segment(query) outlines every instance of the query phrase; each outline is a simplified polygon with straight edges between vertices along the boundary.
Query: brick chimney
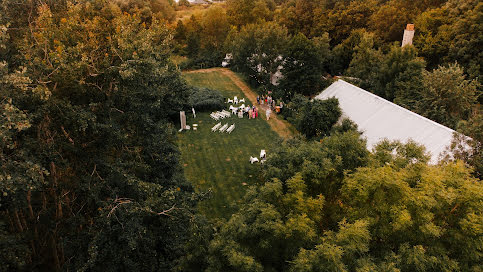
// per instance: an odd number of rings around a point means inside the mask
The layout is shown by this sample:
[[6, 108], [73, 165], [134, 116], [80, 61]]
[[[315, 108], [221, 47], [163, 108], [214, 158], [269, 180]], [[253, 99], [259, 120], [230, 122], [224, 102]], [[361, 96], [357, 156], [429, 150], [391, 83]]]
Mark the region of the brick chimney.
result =
[[406, 28], [404, 31], [404, 33], [402, 43], [402, 47], [404, 47], [406, 45], [412, 45], [412, 41], [414, 36], [414, 24], [407, 24]]

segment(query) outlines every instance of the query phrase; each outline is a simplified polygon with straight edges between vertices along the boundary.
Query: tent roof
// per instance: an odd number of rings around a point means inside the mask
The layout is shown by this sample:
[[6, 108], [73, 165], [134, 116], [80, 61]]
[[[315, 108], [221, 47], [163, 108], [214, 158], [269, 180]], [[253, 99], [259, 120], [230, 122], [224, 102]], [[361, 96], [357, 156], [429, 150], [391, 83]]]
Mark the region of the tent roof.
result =
[[367, 139], [367, 144], [369, 149], [385, 138], [389, 140], [398, 140], [405, 143], [410, 139], [425, 146], [427, 151], [431, 153], [431, 163], [437, 163], [440, 155], [451, 143], [455, 131], [431, 120], [417, 114], [342, 80], [338, 80], [331, 85], [321, 93], [314, 98], [317, 99], [327, 99], [333, 97], [338, 99], [343, 115], [356, 123]]

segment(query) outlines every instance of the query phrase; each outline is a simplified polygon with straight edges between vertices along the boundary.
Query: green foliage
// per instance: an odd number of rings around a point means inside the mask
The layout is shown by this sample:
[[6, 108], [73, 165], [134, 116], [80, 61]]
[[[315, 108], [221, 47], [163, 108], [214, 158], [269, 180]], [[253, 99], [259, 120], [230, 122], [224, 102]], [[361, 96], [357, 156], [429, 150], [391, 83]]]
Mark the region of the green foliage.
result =
[[319, 32], [328, 32], [331, 39], [331, 43], [334, 47], [339, 44], [344, 40], [348, 38], [353, 31], [359, 29], [367, 28], [369, 19], [376, 9], [378, 5], [376, 0], [365, 1], [357, 0], [355, 1], [336, 1], [334, 8], [323, 10], [321, 15], [317, 17], [318, 19], [318, 23], [317, 28]]
[[349, 220], [360, 218], [366, 218], [370, 224], [371, 240], [369, 244], [370, 251], [372, 256], [390, 256], [396, 252], [399, 260], [394, 265], [403, 271], [425, 270], [431, 267], [438, 270], [457, 270], [466, 271], [477, 268], [481, 253], [476, 249], [483, 241], [474, 235], [480, 235], [481, 219], [481, 205], [477, 204], [481, 200], [482, 194], [481, 184], [470, 177], [467, 169], [460, 163], [437, 166], [411, 165], [403, 169], [386, 166], [375, 168], [362, 168], [345, 180], [341, 191]]
[[383, 54], [381, 51], [374, 48], [374, 35], [367, 32], [362, 32], [360, 35], [359, 41], [354, 48], [352, 59], [347, 70], [347, 75], [354, 77], [360, 80], [360, 87], [372, 92], [376, 92], [378, 85], [377, 79], [381, 68], [383, 58]]
[[474, 176], [480, 179], [483, 179], [483, 113], [479, 112], [476, 109], [468, 121], [463, 120], [458, 123], [458, 131], [459, 133], [454, 135], [450, 151], [454, 158], [465, 161], [469, 166], [473, 168], [473, 172]]
[[297, 252], [299, 248], [313, 245], [317, 238], [317, 224], [321, 219], [319, 214], [323, 206], [324, 200], [323, 196], [313, 197], [307, 196], [307, 187], [301, 177], [297, 175], [287, 181], [286, 189], [283, 189], [282, 183], [276, 179], [266, 183], [259, 188], [253, 187], [247, 193], [244, 200], [247, 204], [242, 211], [234, 215], [227, 223], [223, 225], [220, 231], [214, 238], [210, 244], [209, 253], [209, 270], [224, 271], [228, 270], [247, 271], [253, 271], [272, 270], [276, 271], [287, 270], [287, 261]]
[[277, 12], [277, 21], [286, 27], [292, 35], [297, 35], [299, 32], [307, 37], [319, 36], [319, 33], [324, 33], [328, 31], [323, 29], [319, 32], [315, 32], [315, 27], [317, 23], [317, 19], [319, 18], [320, 9], [323, 1], [315, 0], [292, 0], [290, 1], [286, 1]]
[[356, 77], [356, 81], [361, 87], [389, 100], [403, 105], [413, 110], [419, 97], [419, 90], [421, 89], [423, 80], [422, 75], [425, 65], [424, 60], [417, 57], [417, 53], [414, 47], [410, 46], [401, 47], [395, 43], [388, 53], [384, 54], [379, 50], [374, 49], [374, 40], [373, 35], [363, 32], [359, 43], [354, 49], [354, 53], [347, 72], [351, 76]]
[[240, 31], [232, 30], [227, 38], [227, 42], [226, 46], [233, 55], [233, 67], [246, 74], [255, 85], [269, 86], [272, 75], [276, 72], [283, 61], [283, 53], [287, 44], [288, 38], [288, 34], [287, 29], [271, 22], [250, 25], [243, 26]]
[[440, 65], [445, 65], [449, 63], [457, 62], [463, 66], [465, 71], [472, 80], [478, 77], [482, 74], [482, 68], [481, 64], [482, 54], [480, 49], [482, 41], [480, 33], [482, 32], [481, 19], [483, 15], [483, 4], [479, 1], [470, 0], [462, 1], [457, 1], [451, 0], [441, 7], [428, 10], [420, 15], [417, 19], [418, 30], [414, 41], [421, 54], [427, 61], [430, 68], [436, 68]]
[[[428, 158], [422, 148], [413, 143], [405, 144], [384, 142], [379, 145], [369, 164], [361, 168], [368, 162], [367, 151], [357, 132], [349, 132], [328, 137], [321, 143], [292, 141], [283, 143], [280, 149], [269, 157], [264, 167], [264, 184], [249, 189], [239, 211], [233, 215], [227, 223], [217, 227], [206, 252], [207, 269], [213, 271], [235, 270], [240, 271], [469, 271], [477, 271], [480, 267], [482, 239], [482, 211], [483, 189], [479, 181], [471, 177], [470, 172], [462, 163], [452, 163], [430, 166], [426, 164]], [[341, 163], [341, 159], [349, 158], [354, 147], [343, 135], [355, 137], [366, 153], [360, 163], [354, 165], [346, 164], [339, 170], [335, 171], [334, 166]], [[329, 184], [336, 185], [332, 190], [323, 189]], [[330, 143], [343, 143], [337, 147]]]
[[338, 120], [342, 114], [339, 105], [337, 98], [331, 98], [326, 100], [314, 100], [307, 103], [305, 105], [299, 112], [297, 117], [296, 124], [297, 130], [304, 134], [308, 139], [314, 138], [328, 136], [333, 126]]
[[179, 7], [180, 6], [190, 7], [191, 5], [189, 1], [187, 0], [179, 0], [178, 3]]
[[120, 7], [122, 11], [132, 14], [138, 14], [143, 22], [152, 23], [152, 19], [155, 18], [159, 20], [165, 20], [171, 22], [175, 19], [176, 15], [173, 5], [171, 4], [169, 0], [116, 0], [112, 2], [115, 2]]
[[273, 95], [281, 97], [288, 102], [296, 92], [304, 95], [310, 95], [319, 92], [325, 85], [322, 77], [325, 71], [324, 67], [327, 61], [330, 52], [329, 47], [327, 34], [322, 37], [309, 40], [303, 34], [299, 34], [291, 38], [283, 55], [284, 57], [283, 69], [281, 70], [283, 77], [280, 82], [279, 90]]
[[428, 163], [430, 159], [430, 155], [426, 153], [425, 148], [412, 141], [408, 141], [406, 144], [396, 141], [383, 140], [374, 146], [372, 156], [373, 162], [376, 165], [381, 167], [385, 165], [390, 164], [394, 165], [395, 167], [402, 168], [406, 167], [411, 164], [420, 163], [424, 164]]
[[273, 15], [272, 13], [275, 7], [275, 3], [270, 0], [226, 0], [226, 7], [229, 23], [239, 28], [248, 24], [252, 24], [263, 21], [267, 21], [271, 19]]
[[[421, 88], [423, 79], [422, 76], [426, 64], [422, 58], [418, 58], [416, 49], [411, 46], [400, 47], [398, 44], [394, 44], [385, 56], [381, 69], [378, 73], [379, 80], [378, 85], [378, 91], [382, 96], [391, 101], [395, 100], [396, 103], [400, 103], [410, 109], [414, 108], [415, 100], [418, 100], [417, 91]], [[398, 97], [403, 97], [406, 99], [394, 100]]]
[[219, 91], [203, 88], [191, 87], [191, 93], [189, 97], [189, 104], [193, 107], [198, 111], [206, 111], [219, 110], [225, 107], [225, 100], [223, 96]]
[[[348, 38], [344, 40], [339, 44], [332, 48], [331, 56], [330, 61], [328, 67], [330, 73], [334, 75], [342, 75], [346, 70], [349, 66], [352, 60], [355, 47], [361, 43], [361, 39], [371, 35], [364, 29], [358, 30], [353, 30], [350, 34]], [[373, 36], [371, 36], [373, 46], [375, 42]]]
[[168, 61], [170, 50], [170, 33], [165, 25], [156, 20], [147, 26], [138, 15], [123, 14], [119, 8], [104, 1], [93, 1], [84, 3], [66, 5], [66, 14], [56, 14], [46, 5], [38, 6], [38, 16], [32, 19], [29, 31], [17, 47], [23, 58], [23, 70], [9, 72], [7, 64], [3, 62], [0, 68], [0, 117], [2, 121], [0, 154], [1, 226], [1, 245], [15, 245], [8, 254], [1, 252], [2, 269], [49, 270], [100, 270], [117, 271], [121, 267], [131, 270], [169, 270], [182, 252], [189, 221], [189, 214], [195, 202], [190, 185], [182, 175], [173, 127], [169, 120], [187, 105], [188, 89], [174, 66]]
[[420, 94], [421, 98], [417, 105], [417, 112], [437, 122], [447, 126], [455, 128], [459, 120], [467, 120], [472, 109], [477, 100], [480, 83], [476, 80], [468, 80], [464, 74], [463, 69], [457, 64], [453, 64], [447, 67], [440, 67], [430, 72], [424, 71], [423, 88]]
[[411, 23], [419, 12], [417, 8], [417, 5], [411, 2], [400, 0], [390, 0], [381, 5], [378, 10], [373, 13], [369, 19], [369, 29], [372, 31], [385, 42], [401, 41], [406, 24]]
[[178, 21], [175, 31], [175, 39], [183, 50], [181, 50], [181, 54], [185, 54], [190, 58], [185, 68], [214, 67], [220, 65], [225, 55], [224, 48], [224, 44], [229, 28], [225, 10], [218, 6], [212, 6], [204, 12], [202, 18], [192, 15], [190, 19], [185, 25], [182, 21]]

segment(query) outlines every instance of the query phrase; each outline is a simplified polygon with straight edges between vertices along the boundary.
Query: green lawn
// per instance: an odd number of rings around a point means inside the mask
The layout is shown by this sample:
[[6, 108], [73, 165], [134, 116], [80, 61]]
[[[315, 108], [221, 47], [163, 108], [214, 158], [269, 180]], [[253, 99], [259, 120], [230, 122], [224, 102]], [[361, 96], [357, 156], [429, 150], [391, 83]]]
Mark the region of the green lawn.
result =
[[[198, 131], [185, 131], [179, 134], [179, 144], [186, 176], [198, 191], [212, 190], [212, 197], [200, 204], [200, 208], [205, 215], [211, 218], [218, 217], [227, 217], [232, 214], [237, 204], [243, 196], [247, 186], [256, 182], [260, 168], [259, 164], [250, 165], [249, 160], [250, 156], [259, 157], [260, 149], [266, 149], [268, 154], [279, 137], [262, 118], [255, 119], [239, 118], [233, 115], [231, 118], [221, 119], [222, 123], [236, 124], [236, 128], [231, 134], [216, 132], [211, 132], [211, 128], [218, 122], [209, 117], [209, 113], [197, 113], [197, 118], [193, 119], [192, 114], [187, 114], [187, 124], [198, 123]], [[227, 77], [219, 72], [209, 72], [211, 73], [183, 74], [184, 78], [192, 85], [219, 90], [227, 97], [237, 96], [241, 98], [245, 97], [240, 89]], [[247, 98], [245, 105], [253, 105]]]

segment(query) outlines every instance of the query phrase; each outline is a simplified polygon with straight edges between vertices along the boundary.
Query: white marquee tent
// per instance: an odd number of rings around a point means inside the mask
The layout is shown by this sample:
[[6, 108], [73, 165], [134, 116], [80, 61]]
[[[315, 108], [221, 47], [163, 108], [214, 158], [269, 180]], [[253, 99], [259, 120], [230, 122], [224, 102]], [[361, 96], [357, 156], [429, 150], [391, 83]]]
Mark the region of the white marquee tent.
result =
[[436, 164], [441, 154], [451, 143], [454, 131], [451, 129], [426, 118], [388, 101], [380, 97], [342, 80], [338, 80], [331, 85], [321, 93], [314, 98], [317, 99], [327, 99], [333, 97], [337, 98], [343, 113], [343, 117], [347, 117], [357, 124], [359, 128], [367, 139], [368, 148], [370, 149], [377, 143], [385, 138], [389, 140], [398, 140], [405, 143], [410, 139], [425, 146], [427, 151], [431, 153], [431, 163]]

